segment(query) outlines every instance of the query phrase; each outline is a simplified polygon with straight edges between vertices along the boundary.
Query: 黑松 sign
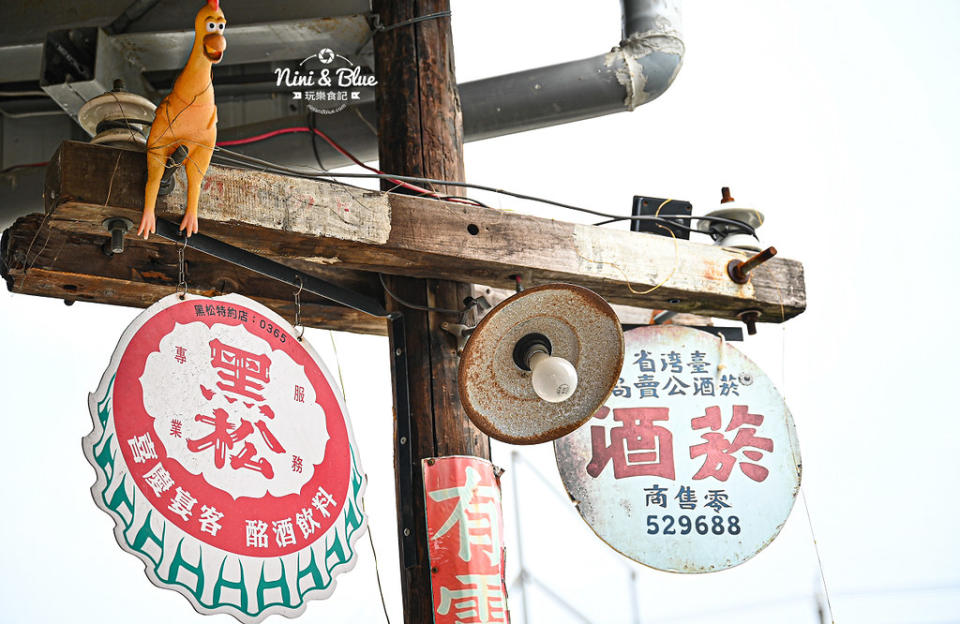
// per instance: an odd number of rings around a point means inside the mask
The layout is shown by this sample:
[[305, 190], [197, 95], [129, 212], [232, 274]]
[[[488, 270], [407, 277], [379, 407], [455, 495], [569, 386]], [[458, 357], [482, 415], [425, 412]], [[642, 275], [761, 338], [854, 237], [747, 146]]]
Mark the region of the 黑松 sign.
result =
[[677, 572], [707, 572], [735, 566], [756, 554], [775, 538], [790, 513], [800, 483], [801, 465], [794, 424], [781, 395], [762, 371], [743, 354], [711, 334], [679, 326], [649, 326], [625, 332], [626, 355], [620, 380], [607, 402], [582, 428], [554, 442], [561, 479], [583, 518], [600, 538], [629, 558], [658, 569]]
[[359, 501], [365, 482], [342, 397], [328, 371], [307, 342], [299, 342], [288, 323], [264, 306], [238, 295], [209, 298], [167, 296], [139, 315], [124, 332], [98, 388], [88, 400], [95, 429], [84, 440], [84, 450], [98, 477], [91, 491], [97, 504], [115, 520], [115, 535], [121, 547], [144, 561], [146, 574], [154, 584], [180, 591], [200, 613], [228, 613], [243, 622], [256, 622], [274, 612], [289, 616], [300, 614], [309, 600], [326, 598], [333, 590], [335, 577], [355, 564], [354, 542], [365, 531], [365, 519]]

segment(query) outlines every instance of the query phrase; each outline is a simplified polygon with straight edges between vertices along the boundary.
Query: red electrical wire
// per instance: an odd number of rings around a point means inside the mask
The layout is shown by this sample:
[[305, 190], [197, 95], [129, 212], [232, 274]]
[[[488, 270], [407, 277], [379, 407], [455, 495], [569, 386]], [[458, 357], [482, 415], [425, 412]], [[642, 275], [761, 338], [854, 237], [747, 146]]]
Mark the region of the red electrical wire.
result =
[[32, 163], [13, 165], [6, 168], [0, 170], [0, 174], [4, 174], [18, 169], [27, 168], [45, 167], [49, 164], [48, 160], [47, 162], [42, 162]]
[[[301, 126], [278, 129], [273, 131], [250, 137], [225, 141], [220, 141], [215, 145], [224, 147], [247, 144], [265, 140], [281, 135], [292, 133], [307, 133], [311, 132], [311, 128]], [[389, 175], [378, 169], [367, 165], [358, 159], [323, 132], [315, 128], [312, 131], [319, 136], [338, 152], [359, 166], [379, 175]], [[402, 181], [390, 178], [385, 179], [399, 186], [418, 193], [438, 198], [443, 197], [434, 191]], [[448, 201], [460, 203], [468, 203], [472, 205], [479, 205], [472, 201], [459, 198], [449, 198]]]
[[264, 140], [283, 134], [305, 132], [309, 132], [309, 128], [305, 127], [291, 127], [276, 130], [266, 133], [250, 137], [233, 140], [223, 141], [218, 141], [215, 145], [224, 147], [247, 144]]

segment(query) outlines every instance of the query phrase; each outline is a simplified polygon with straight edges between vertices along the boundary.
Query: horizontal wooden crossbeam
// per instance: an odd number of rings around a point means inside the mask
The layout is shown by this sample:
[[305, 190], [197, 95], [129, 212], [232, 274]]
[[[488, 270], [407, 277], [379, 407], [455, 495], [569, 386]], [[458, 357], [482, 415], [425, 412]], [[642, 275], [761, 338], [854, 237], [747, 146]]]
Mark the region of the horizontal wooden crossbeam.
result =
[[[323, 271], [325, 276], [365, 271], [456, 280], [509, 288], [518, 274], [526, 286], [558, 281], [575, 283], [590, 288], [612, 303], [734, 319], [745, 310], [760, 310], [760, 322], [781, 322], [801, 313], [806, 308], [802, 265], [796, 261], [776, 257], [752, 272], [750, 282], [739, 286], [728, 277], [726, 267], [731, 259], [743, 259], [746, 254], [705, 244], [646, 234], [587, 226], [455, 203], [359, 189], [332, 183], [215, 166], [207, 171], [200, 203], [201, 231], [210, 236], [304, 270]], [[64, 142], [48, 168], [45, 193], [46, 228], [104, 240], [103, 221], [110, 217], [126, 217], [138, 223], [143, 201], [145, 162], [142, 153], [76, 142]], [[180, 177], [173, 193], [158, 202], [157, 216], [179, 222], [186, 194]], [[236, 290], [255, 297], [262, 285], [240, 275]], [[143, 249], [157, 252], [174, 246], [153, 236]], [[92, 268], [88, 272], [78, 263], [77, 274], [96, 275]], [[128, 264], [138, 270], [141, 259]]]
[[[9, 289], [14, 292], [62, 299], [68, 302], [95, 302], [144, 308], [175, 291], [179, 280], [179, 268], [176, 246], [158, 245], [133, 238], [126, 239], [124, 253], [109, 256], [101, 248], [108, 238], [106, 234], [94, 235], [50, 227], [41, 213], [20, 219], [4, 233], [0, 247], [0, 267]], [[271, 308], [292, 323], [295, 317], [294, 288], [233, 265], [209, 257], [188, 247], [185, 251], [185, 265], [189, 292], [206, 296], [215, 296], [230, 292], [243, 292]], [[301, 319], [304, 326], [371, 334], [386, 334], [386, 321], [326, 301], [304, 291], [301, 295]], [[342, 286], [379, 297], [379, 283], [370, 282], [368, 274], [350, 271], [341, 276], [327, 269], [324, 276]]]

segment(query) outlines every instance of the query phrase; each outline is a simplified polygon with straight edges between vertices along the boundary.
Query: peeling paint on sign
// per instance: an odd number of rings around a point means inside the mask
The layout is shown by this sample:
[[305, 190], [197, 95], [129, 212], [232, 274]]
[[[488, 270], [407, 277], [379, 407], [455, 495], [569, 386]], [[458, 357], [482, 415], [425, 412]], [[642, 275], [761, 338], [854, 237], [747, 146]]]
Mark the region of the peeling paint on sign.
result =
[[626, 354], [620, 380], [607, 402], [585, 426], [554, 442], [561, 479], [584, 520], [602, 540], [629, 558], [655, 568], [672, 572], [699, 573], [725, 569], [743, 563], [774, 540], [790, 513], [800, 484], [801, 464], [794, 423], [782, 397], [764, 372], [737, 350], [711, 334], [679, 326], [640, 327], [624, 334]]
[[433, 605], [433, 622], [437, 624], [482, 623], [487, 624], [510, 623], [506, 594], [501, 491], [497, 469], [488, 461], [472, 456], [449, 456], [422, 460]]

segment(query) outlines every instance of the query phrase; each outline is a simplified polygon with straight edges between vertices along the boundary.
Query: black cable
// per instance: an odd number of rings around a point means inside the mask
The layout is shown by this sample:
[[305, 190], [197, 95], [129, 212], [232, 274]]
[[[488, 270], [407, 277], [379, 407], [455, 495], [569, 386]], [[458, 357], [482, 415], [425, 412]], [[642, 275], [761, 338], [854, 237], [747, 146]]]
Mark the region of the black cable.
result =
[[113, 35], [120, 34], [126, 31], [133, 22], [137, 20], [152, 9], [160, 0], [135, 0], [125, 11], [108, 25], [103, 29], [109, 34]]
[[316, 142], [317, 137], [316, 128], [315, 111], [309, 109], [308, 120], [308, 128], [310, 129], [311, 141], [311, 146], [316, 160], [321, 171], [327, 171], [327, 168], [323, 165]]
[[378, 273], [379, 280], [385, 292], [393, 299], [404, 306], [412, 309], [421, 311], [443, 313], [456, 314], [460, 315], [461, 311], [457, 310], [424, 306], [410, 303], [402, 299], [390, 290], [386, 284], [384, 279], [383, 274]]
[[542, 203], [606, 218], [611, 220], [652, 221], [671, 226], [677, 226], [692, 232], [708, 234], [701, 230], [679, 225], [670, 219], [703, 220], [713, 223], [721, 223], [734, 226], [746, 233], [755, 236], [755, 229], [746, 224], [732, 219], [711, 216], [673, 215], [666, 217], [648, 215], [624, 216], [607, 213], [535, 196], [528, 195], [494, 187], [467, 182], [449, 181], [427, 178], [389, 174], [365, 173], [334, 173], [316, 174], [296, 170], [223, 148], [219, 147], [216, 149], [232, 156], [241, 162], [247, 162], [259, 165], [266, 171], [310, 179], [324, 179], [339, 177], [395, 180], [425, 184], [455, 186], [492, 192], [524, 200]]
[[488, 205], [475, 199], [463, 196], [451, 195], [443, 195], [438, 198], [444, 200], [462, 200], [471, 202], [477, 206], [490, 209], [491, 207]]
[[374, 14], [374, 32], [379, 33], [428, 20], [451, 16], [451, 11], [447, 10], [433, 13], [417, 17], [389, 25], [383, 25], [380, 21], [380, 15]]
[[635, 220], [652, 221], [663, 227], [670, 226], [687, 232], [704, 234], [708, 234], [708, 232], [683, 224], [669, 220], [675, 217], [672, 216], [661, 216], [643, 215], [641, 216], [622, 216], [616, 217], [603, 221], [591, 224], [597, 226], [628, 220]]

